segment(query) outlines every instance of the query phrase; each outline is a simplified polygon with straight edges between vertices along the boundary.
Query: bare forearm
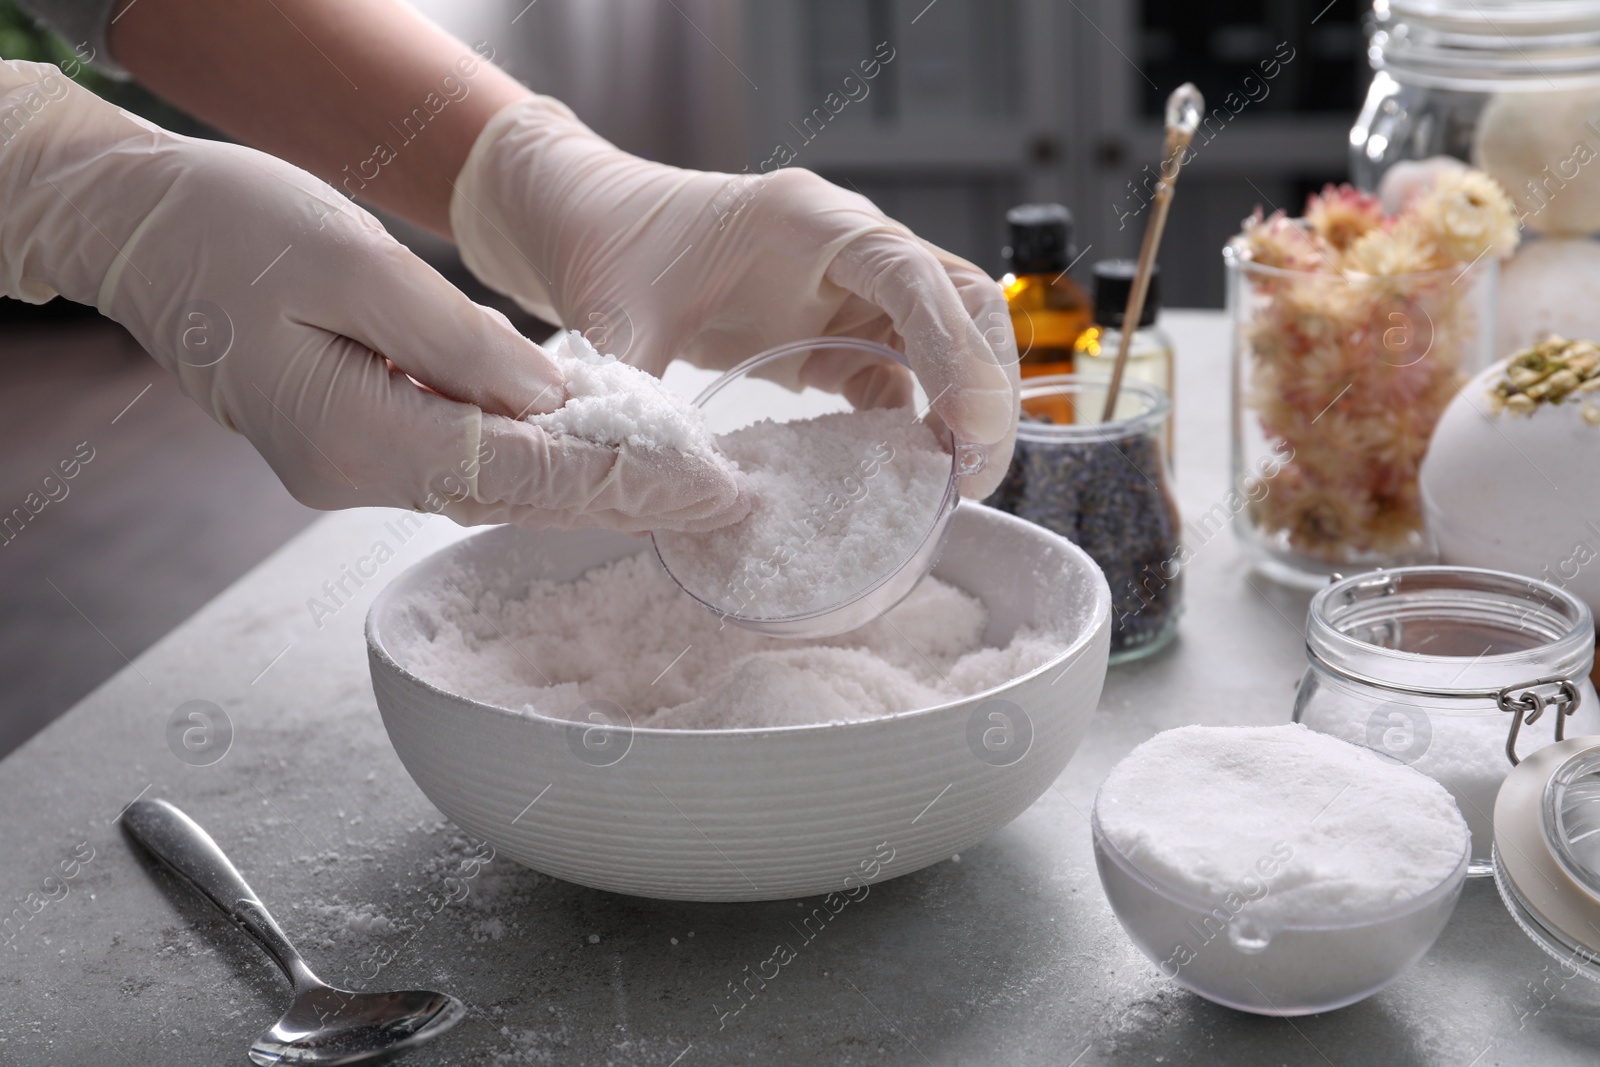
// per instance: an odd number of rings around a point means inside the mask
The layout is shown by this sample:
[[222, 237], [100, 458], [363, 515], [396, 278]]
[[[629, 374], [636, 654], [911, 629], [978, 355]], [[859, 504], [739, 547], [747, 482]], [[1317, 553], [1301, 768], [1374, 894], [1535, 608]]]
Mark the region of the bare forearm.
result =
[[530, 94], [524, 87], [398, 0], [251, 0], [137, 0], [111, 26], [110, 43], [114, 57], [150, 90], [230, 135], [318, 174], [346, 193], [360, 197], [447, 237], [451, 186], [482, 126], [502, 107]]

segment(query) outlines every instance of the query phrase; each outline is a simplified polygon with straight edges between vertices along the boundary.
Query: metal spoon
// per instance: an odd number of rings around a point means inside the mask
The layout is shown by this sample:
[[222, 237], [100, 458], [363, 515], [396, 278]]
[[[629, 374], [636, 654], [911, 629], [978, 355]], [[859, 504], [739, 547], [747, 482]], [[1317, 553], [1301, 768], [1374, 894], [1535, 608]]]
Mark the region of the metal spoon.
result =
[[368, 993], [344, 991], [324, 983], [311, 970], [216, 842], [181, 810], [164, 800], [140, 799], [130, 806], [120, 820], [129, 834], [247, 931], [270, 955], [294, 985], [294, 1000], [281, 1019], [258, 1038], [247, 1053], [255, 1065], [331, 1065], [363, 1062], [409, 1049], [442, 1033], [464, 1018], [466, 1006], [454, 996], [426, 990]]

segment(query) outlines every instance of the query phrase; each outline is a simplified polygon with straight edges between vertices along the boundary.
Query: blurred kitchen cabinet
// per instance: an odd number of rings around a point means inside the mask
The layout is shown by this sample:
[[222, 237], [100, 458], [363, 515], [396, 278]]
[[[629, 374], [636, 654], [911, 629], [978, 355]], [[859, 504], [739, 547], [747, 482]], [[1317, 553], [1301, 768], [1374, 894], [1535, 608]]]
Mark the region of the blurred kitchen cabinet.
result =
[[1366, 0], [1334, 0], [1325, 7], [1291, 0], [1142, 0], [744, 0], [745, 68], [756, 85], [747, 106], [750, 170], [786, 165], [806, 166], [866, 195], [923, 236], [999, 274], [1006, 206], [1027, 200], [1061, 200], [1075, 211], [1081, 275], [1094, 259], [1136, 253], [1161, 144], [1160, 109], [1168, 91], [1191, 79], [1208, 95], [1208, 117], [1171, 218], [1162, 257], [1165, 303], [1175, 306], [1221, 306], [1221, 245], [1256, 204], [1298, 212], [1307, 192], [1345, 176], [1346, 134], [1367, 79], [1359, 22]]

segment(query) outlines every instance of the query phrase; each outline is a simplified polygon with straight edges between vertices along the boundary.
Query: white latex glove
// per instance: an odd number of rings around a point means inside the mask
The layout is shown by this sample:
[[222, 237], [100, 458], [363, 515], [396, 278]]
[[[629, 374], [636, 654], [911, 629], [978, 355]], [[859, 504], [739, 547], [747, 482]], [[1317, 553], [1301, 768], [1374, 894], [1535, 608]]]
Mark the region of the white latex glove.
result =
[[[960, 441], [989, 446], [985, 469], [962, 483], [967, 496], [984, 496], [998, 485], [1009, 462], [1018, 411], [1019, 375], [1014, 341], [1000, 288], [978, 268], [922, 241], [859, 195], [840, 189], [808, 171], [790, 168], [759, 176], [687, 171], [649, 162], [622, 152], [592, 132], [557, 100], [535, 97], [503, 109], [483, 129], [456, 183], [450, 221], [465, 262], [479, 278], [538, 315], [584, 332], [597, 344], [658, 375], [674, 357], [719, 370], [775, 345], [820, 335], [849, 335], [888, 343], [904, 353], [940, 417]], [[840, 391], [860, 407], [910, 402], [909, 383], [866, 355], [805, 368], [796, 382]]]
[[59, 294], [92, 306], [124, 325], [216, 421], [247, 436], [298, 500], [317, 509], [383, 505], [441, 512], [462, 523], [514, 521], [530, 525], [705, 529], [739, 517], [738, 484], [727, 468], [669, 450], [618, 449], [536, 429], [514, 416], [562, 407], [567, 393], [555, 359], [516, 333], [504, 317], [473, 303], [386, 233], [376, 220], [307, 172], [248, 148], [175, 136], [100, 100], [48, 65], [0, 61], [0, 115], [27, 115], [0, 138], [0, 293], [39, 303]]

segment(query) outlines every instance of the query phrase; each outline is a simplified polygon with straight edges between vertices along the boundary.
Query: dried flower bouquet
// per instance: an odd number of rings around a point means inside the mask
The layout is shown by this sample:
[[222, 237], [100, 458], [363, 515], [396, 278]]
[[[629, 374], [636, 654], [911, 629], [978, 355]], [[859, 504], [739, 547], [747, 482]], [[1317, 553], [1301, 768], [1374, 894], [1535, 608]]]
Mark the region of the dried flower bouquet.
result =
[[1417, 487], [1418, 470], [1435, 424], [1473, 367], [1467, 363], [1492, 326], [1475, 280], [1518, 244], [1516, 215], [1505, 193], [1484, 173], [1463, 169], [1442, 172], [1429, 184], [1413, 191], [1395, 215], [1385, 215], [1377, 198], [1345, 184], [1310, 197], [1303, 219], [1255, 211], [1231, 246], [1242, 274], [1235, 312], [1242, 363], [1239, 401], [1256, 419], [1277, 461], [1265, 474], [1265, 489], [1251, 495], [1250, 520], [1258, 531], [1325, 565], [1406, 554], [1420, 544], [1423, 522]]

